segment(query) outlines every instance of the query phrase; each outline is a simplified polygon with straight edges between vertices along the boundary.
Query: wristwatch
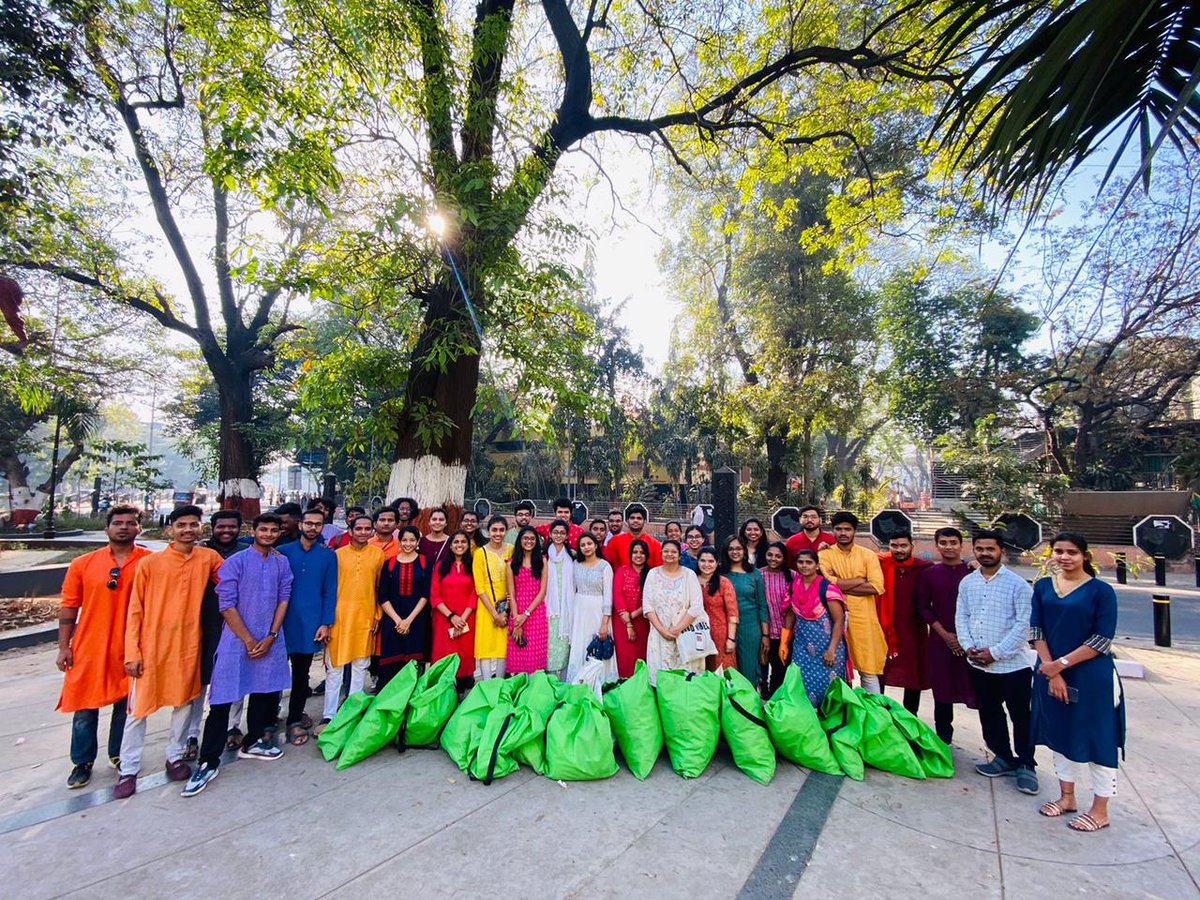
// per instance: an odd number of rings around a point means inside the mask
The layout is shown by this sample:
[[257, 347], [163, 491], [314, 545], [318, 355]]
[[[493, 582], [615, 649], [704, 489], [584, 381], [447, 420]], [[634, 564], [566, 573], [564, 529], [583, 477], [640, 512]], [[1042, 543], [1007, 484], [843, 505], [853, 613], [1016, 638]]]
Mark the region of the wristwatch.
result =
[[1063, 656], [1057, 660], [1062, 667], [1066, 668], [1070, 666], [1071, 662], [1067, 656]]
[[271, 631], [270, 633], [269, 631], [267, 636], [273, 639], [275, 639], [279, 636], [277, 631]]

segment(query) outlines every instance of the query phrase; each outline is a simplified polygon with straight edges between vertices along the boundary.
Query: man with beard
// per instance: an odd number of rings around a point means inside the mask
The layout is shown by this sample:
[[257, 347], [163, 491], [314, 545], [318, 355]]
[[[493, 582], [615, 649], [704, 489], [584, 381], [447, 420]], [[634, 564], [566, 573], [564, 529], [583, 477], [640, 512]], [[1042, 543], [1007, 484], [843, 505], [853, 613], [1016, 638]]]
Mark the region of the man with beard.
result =
[[953, 736], [954, 703], [962, 703], [973, 709], [977, 707], [969, 664], [955, 632], [955, 620], [959, 585], [971, 570], [961, 557], [963, 542], [961, 531], [952, 527], [937, 529], [934, 536], [940, 562], [923, 570], [917, 577], [916, 601], [918, 612], [929, 628], [926, 647], [927, 673], [934, 699], [934, 719], [936, 732], [943, 742], [951, 744]]
[[922, 691], [929, 687], [925, 661], [928, 633], [928, 627], [917, 609], [916, 588], [920, 572], [932, 565], [929, 561], [914, 557], [911, 532], [896, 533], [889, 539], [889, 553], [879, 555], [884, 578], [884, 593], [877, 599], [880, 618], [888, 644], [888, 656], [883, 675], [883, 685], [903, 688], [903, 706], [914, 714], [918, 713]]

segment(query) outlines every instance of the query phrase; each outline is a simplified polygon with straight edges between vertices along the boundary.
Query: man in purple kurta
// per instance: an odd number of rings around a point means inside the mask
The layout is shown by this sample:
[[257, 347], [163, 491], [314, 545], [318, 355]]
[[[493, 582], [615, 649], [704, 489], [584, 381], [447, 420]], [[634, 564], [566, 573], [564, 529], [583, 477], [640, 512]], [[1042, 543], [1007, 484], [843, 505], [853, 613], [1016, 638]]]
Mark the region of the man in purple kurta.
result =
[[916, 593], [917, 612], [930, 628], [927, 640], [926, 671], [934, 696], [934, 717], [937, 734], [948, 745], [953, 736], [953, 704], [963, 703], [973, 710], [977, 705], [964, 648], [959, 645], [955, 632], [955, 619], [959, 583], [971, 572], [961, 557], [963, 538], [958, 529], [946, 527], [935, 531], [935, 542], [942, 562], [922, 570], [917, 578]]
[[283, 529], [279, 516], [265, 513], [254, 520], [252, 547], [229, 557], [218, 570], [217, 601], [226, 626], [217, 648], [210, 688], [210, 708], [201, 744], [201, 764], [182, 791], [184, 797], [198, 795], [218, 773], [221, 754], [225, 746], [231, 704], [248, 695], [247, 730], [238, 753], [239, 758], [269, 760], [280, 758], [283, 751], [263, 736], [277, 713], [281, 691], [289, 687], [291, 681], [286, 642], [281, 632], [294, 578], [287, 558], [273, 548]]

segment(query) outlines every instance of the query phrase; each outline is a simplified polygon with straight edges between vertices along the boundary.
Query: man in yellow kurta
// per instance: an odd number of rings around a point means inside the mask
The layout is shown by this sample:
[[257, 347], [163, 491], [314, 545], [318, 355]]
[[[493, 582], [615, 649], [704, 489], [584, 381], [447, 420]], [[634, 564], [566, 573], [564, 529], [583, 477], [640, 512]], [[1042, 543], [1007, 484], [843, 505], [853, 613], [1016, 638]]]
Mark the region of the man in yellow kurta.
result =
[[385, 558], [382, 550], [369, 544], [374, 531], [373, 519], [362, 514], [349, 523], [351, 543], [336, 551], [338, 580], [335, 620], [330, 633], [325, 655], [326, 681], [323, 719], [317, 728], [322, 728], [330, 722], [340, 706], [344, 666], [350, 665], [350, 694], [362, 690], [375, 643], [375, 637], [381, 613], [377, 600], [378, 585]]
[[125, 629], [125, 670], [131, 680], [128, 716], [123, 733], [120, 756], [120, 778], [114, 789], [114, 799], [130, 797], [135, 791], [145, 741], [147, 717], [165, 706], [173, 709], [166, 752], [166, 772], [171, 781], [186, 781], [192, 772], [182, 759], [193, 699], [200, 695], [201, 607], [206, 589], [214, 583], [223, 559], [215, 550], [196, 546], [202, 527], [202, 511], [194, 505], [178, 506], [169, 516], [172, 542], [166, 549], [143, 557], [134, 576]]
[[847, 600], [847, 617], [846, 638], [853, 665], [858, 670], [862, 686], [867, 692], [878, 693], [882, 690], [879, 677], [884, 671], [888, 650], [885, 636], [879, 621], [875, 598], [884, 591], [884, 579], [877, 553], [854, 543], [859, 520], [851, 513], [842, 511], [834, 514], [830, 521], [837, 545], [819, 552], [819, 559], [822, 573], [839, 587]]
[[476, 669], [475, 674], [476, 681], [505, 677], [507, 645], [507, 567], [514, 547], [503, 542], [508, 528], [506, 518], [494, 515], [488, 522], [489, 543], [475, 550], [473, 565], [476, 590], [480, 603], [476, 619], [475, 646]]

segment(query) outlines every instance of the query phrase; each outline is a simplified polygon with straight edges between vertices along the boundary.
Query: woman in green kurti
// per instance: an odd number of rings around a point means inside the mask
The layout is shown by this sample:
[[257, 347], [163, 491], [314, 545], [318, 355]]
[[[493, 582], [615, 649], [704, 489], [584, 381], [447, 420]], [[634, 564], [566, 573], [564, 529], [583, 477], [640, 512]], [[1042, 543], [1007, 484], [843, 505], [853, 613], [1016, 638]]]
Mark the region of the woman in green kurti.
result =
[[733, 587], [737, 598], [739, 618], [736, 640], [736, 657], [738, 670], [754, 685], [760, 684], [762, 667], [766, 662], [769, 645], [769, 614], [763, 580], [757, 568], [748, 564], [745, 544], [737, 537], [732, 537], [723, 546], [719, 574], [727, 578]]

